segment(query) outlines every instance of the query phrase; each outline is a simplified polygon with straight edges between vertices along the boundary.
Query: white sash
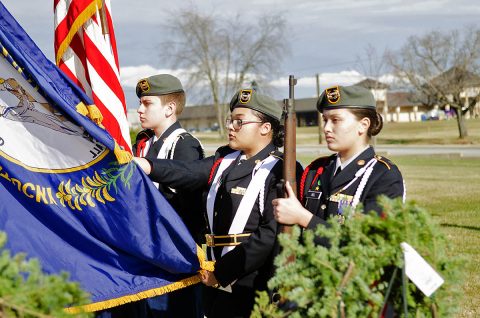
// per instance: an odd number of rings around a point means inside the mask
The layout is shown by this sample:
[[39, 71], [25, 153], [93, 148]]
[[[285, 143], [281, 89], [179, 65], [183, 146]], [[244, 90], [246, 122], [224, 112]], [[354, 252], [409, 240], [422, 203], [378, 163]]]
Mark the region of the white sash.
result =
[[[172, 151], [176, 145], [177, 142], [180, 135], [181, 134], [186, 132], [186, 130], [182, 128], [179, 128], [175, 130], [165, 139], [163, 144], [157, 156], [158, 159], [173, 159], [173, 157], [174, 151]], [[170, 153], [171, 153], [170, 157], [168, 157], [169, 152]]]
[[[256, 165], [252, 172], [252, 178], [242, 199], [238, 207], [231, 225], [228, 234], [239, 234], [243, 232], [256, 200], [260, 192], [265, 186], [265, 181], [271, 170], [275, 165], [279, 159], [272, 156], [270, 156], [265, 159]], [[229, 167], [237, 158], [241, 153], [237, 151], [224, 157], [216, 173], [207, 197], [207, 215], [211, 234], [215, 234], [213, 232], [214, 205], [216, 197], [220, 184], [220, 177], [227, 167]], [[225, 246], [222, 251], [222, 255], [232, 250], [236, 246]], [[263, 200], [260, 201], [260, 210], [263, 214]]]
[[[256, 165], [252, 172], [252, 179], [250, 182], [237, 210], [233, 221], [229, 229], [229, 234], [238, 234], [242, 233], [244, 229], [256, 200], [261, 190], [264, 190], [265, 185], [265, 181], [271, 170], [279, 159], [272, 156], [270, 156]], [[207, 215], [210, 228], [210, 232], [213, 232], [213, 213], [215, 200], [220, 184], [220, 177], [227, 167], [229, 167], [237, 158], [240, 154], [239, 150], [224, 157], [216, 173], [207, 197]], [[222, 250], [222, 256], [236, 247], [234, 246], [225, 246]], [[232, 292], [232, 286], [236, 281], [236, 280], [225, 288], [221, 287], [220, 289], [228, 292]], [[260, 211], [263, 215], [263, 195], [261, 195], [260, 202]], [[213, 251], [210, 253], [212, 260], [216, 260]]]
[[231, 165], [236, 159], [240, 155], [240, 151], [236, 151], [229, 154], [224, 157], [220, 164], [213, 181], [208, 194], [207, 199], [207, 215], [211, 232], [213, 232], [213, 213], [215, 200], [218, 189], [220, 185], [220, 177], [225, 169]]
[[[265, 187], [265, 182], [270, 172], [279, 159], [272, 156], [269, 156], [261, 162], [257, 164], [252, 172], [252, 178], [242, 199], [239, 205], [229, 230], [228, 234], [242, 234], [251, 213], [256, 200], [260, 193]], [[222, 251], [222, 256], [236, 247], [234, 246], [225, 246]], [[263, 215], [263, 195], [259, 201], [261, 215]]]
[[[178, 140], [179, 135], [186, 132], [186, 130], [182, 128], [179, 128], [175, 130], [165, 139], [163, 144], [157, 156], [158, 159], [173, 159], [173, 150], [171, 153], [171, 158], [167, 158], [167, 154], [175, 147], [176, 143]], [[152, 136], [147, 142], [145, 148], [141, 151], [140, 156], [141, 157], [145, 157], [148, 152], [149, 149], [153, 144], [156, 140], [155, 141], [155, 136]]]

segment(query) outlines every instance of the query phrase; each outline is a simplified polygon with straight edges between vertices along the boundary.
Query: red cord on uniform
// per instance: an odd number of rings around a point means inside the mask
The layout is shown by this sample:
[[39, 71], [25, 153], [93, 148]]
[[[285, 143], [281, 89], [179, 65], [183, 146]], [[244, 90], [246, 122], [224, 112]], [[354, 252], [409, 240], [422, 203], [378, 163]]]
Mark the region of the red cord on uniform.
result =
[[217, 167], [221, 162], [223, 160], [223, 156], [222, 158], [217, 159], [213, 165], [211, 169], [209, 177], [208, 184], [211, 184], [212, 181], [214, 176], [214, 173]]

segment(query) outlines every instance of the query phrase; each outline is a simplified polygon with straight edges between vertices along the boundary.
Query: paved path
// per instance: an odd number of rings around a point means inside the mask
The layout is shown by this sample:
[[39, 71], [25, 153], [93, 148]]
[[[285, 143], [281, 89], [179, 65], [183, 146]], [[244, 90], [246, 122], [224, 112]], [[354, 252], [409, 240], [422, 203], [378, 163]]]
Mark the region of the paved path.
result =
[[[480, 157], [480, 146], [462, 145], [378, 145], [375, 147], [377, 152], [385, 156], [414, 155], [448, 155], [464, 157]], [[297, 153], [319, 155], [323, 155], [331, 153], [325, 145], [315, 145], [297, 145]], [[219, 145], [206, 145], [205, 147], [207, 154], [212, 154], [217, 149]]]

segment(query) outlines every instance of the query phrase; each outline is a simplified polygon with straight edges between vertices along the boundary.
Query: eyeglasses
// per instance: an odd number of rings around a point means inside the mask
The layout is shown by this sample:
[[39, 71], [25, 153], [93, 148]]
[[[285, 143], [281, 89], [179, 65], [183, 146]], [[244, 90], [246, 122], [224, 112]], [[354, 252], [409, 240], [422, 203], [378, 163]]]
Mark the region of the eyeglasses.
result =
[[251, 123], [263, 123], [263, 121], [247, 121], [240, 119], [226, 119], [226, 128], [229, 128], [230, 124], [232, 124], [234, 129], [236, 130], [240, 130], [241, 129], [243, 125]]

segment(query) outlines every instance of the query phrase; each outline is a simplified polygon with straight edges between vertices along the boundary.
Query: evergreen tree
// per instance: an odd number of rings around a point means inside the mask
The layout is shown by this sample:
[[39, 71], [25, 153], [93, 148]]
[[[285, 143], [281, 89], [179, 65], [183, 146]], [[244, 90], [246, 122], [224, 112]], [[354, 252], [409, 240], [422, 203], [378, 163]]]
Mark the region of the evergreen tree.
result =
[[[63, 311], [64, 307], [84, 304], [88, 302], [88, 296], [85, 292], [81, 290], [78, 283], [70, 282], [68, 273], [62, 273], [58, 275], [47, 275], [42, 272], [38, 260], [34, 259], [27, 259], [25, 254], [17, 254], [12, 256], [9, 250], [5, 250], [4, 246], [7, 238], [5, 233], [0, 232], [0, 317], [20, 317], [24, 318], [35, 317], [73, 317]], [[89, 317], [90, 315], [85, 313], [75, 317]], [[56, 256], [52, 252], [52, 258]]]
[[[320, 225], [316, 231], [302, 231], [296, 226], [291, 234], [280, 234], [279, 240], [283, 250], [274, 262], [277, 267], [275, 276], [269, 281], [269, 288], [276, 291], [281, 301], [276, 304], [272, 304], [266, 292], [259, 293], [252, 317], [378, 317], [385, 300], [385, 296], [392, 280], [388, 303], [400, 317], [404, 317], [404, 307], [402, 287], [402, 279], [403, 253], [399, 243], [406, 242], [416, 249], [443, 278], [445, 282], [431, 297], [427, 297], [411, 282], [407, 282], [406, 297], [409, 317], [450, 317], [457, 311], [461, 281], [458, 269], [461, 262], [458, 258], [452, 258], [447, 247], [447, 242], [438, 227], [427, 213], [413, 203], [403, 204], [400, 199], [393, 200], [383, 197], [379, 200], [384, 212], [380, 218], [376, 213], [363, 214], [360, 207], [355, 211], [350, 211], [344, 224], [339, 224], [335, 217], [329, 221], [330, 227]], [[331, 246], [327, 248], [315, 244], [315, 239], [320, 237], [328, 239]]]

